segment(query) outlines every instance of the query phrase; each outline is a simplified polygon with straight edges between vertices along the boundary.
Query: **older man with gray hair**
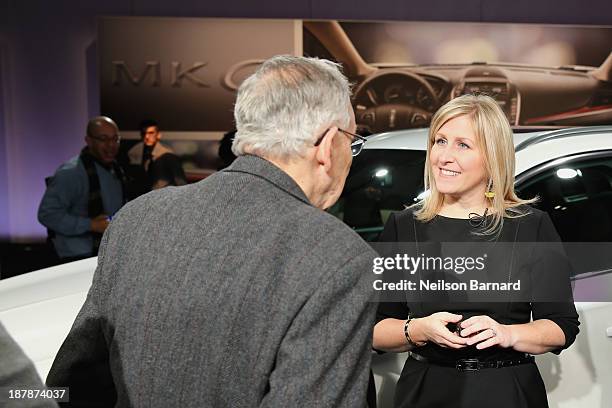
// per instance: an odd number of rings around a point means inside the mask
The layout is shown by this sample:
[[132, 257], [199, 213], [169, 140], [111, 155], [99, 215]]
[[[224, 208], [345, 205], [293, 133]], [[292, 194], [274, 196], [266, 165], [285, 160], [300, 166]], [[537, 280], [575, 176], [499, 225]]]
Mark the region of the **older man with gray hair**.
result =
[[132, 201], [114, 218], [104, 236], [97, 268], [89, 295], [53, 365], [46, 383], [52, 386], [70, 386], [70, 406], [165, 407], [363, 407], [370, 365], [371, 333], [375, 310], [369, 288], [371, 265], [376, 254], [349, 228], [323, 210], [334, 204], [341, 192], [353, 157], [360, 148], [351, 106], [349, 84], [335, 63], [317, 59], [281, 56], [268, 60], [240, 86], [235, 108], [237, 135], [232, 148], [239, 158], [229, 167], [194, 185], [166, 188]]

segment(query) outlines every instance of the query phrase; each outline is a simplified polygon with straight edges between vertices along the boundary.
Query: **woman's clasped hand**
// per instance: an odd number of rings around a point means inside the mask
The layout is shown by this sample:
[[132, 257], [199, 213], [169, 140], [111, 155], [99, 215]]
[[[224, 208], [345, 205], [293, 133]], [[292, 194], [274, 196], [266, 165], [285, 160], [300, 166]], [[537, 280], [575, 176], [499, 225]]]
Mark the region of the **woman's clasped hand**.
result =
[[[458, 349], [475, 345], [478, 350], [496, 346], [504, 348], [512, 347], [513, 339], [511, 327], [497, 322], [489, 316], [484, 315], [471, 317], [462, 321], [462, 315], [445, 312], [438, 312], [428, 316], [411, 320], [411, 327], [415, 340], [423, 342], [428, 341], [433, 342], [441, 347]], [[457, 326], [459, 330], [452, 330]]]

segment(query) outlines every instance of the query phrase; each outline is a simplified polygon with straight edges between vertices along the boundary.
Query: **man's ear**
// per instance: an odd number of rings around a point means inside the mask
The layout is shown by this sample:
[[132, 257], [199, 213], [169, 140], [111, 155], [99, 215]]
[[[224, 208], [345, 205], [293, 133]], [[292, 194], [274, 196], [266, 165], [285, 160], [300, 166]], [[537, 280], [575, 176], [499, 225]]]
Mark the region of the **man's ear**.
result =
[[332, 155], [333, 141], [336, 136], [338, 132], [336, 127], [332, 127], [328, 129], [321, 142], [317, 147], [316, 158], [319, 164], [324, 166], [325, 171], [330, 171], [332, 163]]
[[162, 133], [158, 131], [157, 137], [157, 141], [160, 141], [162, 138]]

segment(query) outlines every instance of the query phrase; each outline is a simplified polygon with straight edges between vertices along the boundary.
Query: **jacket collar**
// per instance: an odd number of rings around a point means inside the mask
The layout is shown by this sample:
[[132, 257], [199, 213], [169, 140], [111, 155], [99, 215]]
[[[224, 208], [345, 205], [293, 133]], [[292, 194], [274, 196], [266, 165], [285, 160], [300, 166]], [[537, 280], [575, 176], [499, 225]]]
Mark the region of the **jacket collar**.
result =
[[307, 204], [312, 205], [304, 192], [300, 187], [290, 176], [277, 166], [261, 157], [253, 155], [244, 155], [238, 157], [230, 166], [222, 170], [224, 172], [232, 172], [247, 173], [266, 180], [275, 186]]

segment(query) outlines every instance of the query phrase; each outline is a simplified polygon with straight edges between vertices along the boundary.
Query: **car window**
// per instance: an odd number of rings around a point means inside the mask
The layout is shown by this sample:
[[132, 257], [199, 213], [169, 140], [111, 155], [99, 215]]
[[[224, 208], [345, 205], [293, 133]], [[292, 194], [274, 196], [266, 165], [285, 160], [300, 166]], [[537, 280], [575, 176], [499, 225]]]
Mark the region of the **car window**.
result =
[[581, 157], [553, 167], [544, 166], [545, 170], [539, 172], [535, 172], [517, 187], [517, 191], [520, 197], [524, 198], [541, 197], [536, 207], [548, 212], [563, 242], [605, 242], [612, 241], [612, 153], [607, 153], [603, 157], [601, 153], [593, 157]]
[[354, 229], [367, 241], [376, 241], [391, 212], [400, 210], [416, 202], [416, 197], [423, 192], [423, 172], [425, 160], [425, 151], [375, 149], [364, 149], [359, 156], [355, 157], [342, 194], [338, 202], [329, 211]]

